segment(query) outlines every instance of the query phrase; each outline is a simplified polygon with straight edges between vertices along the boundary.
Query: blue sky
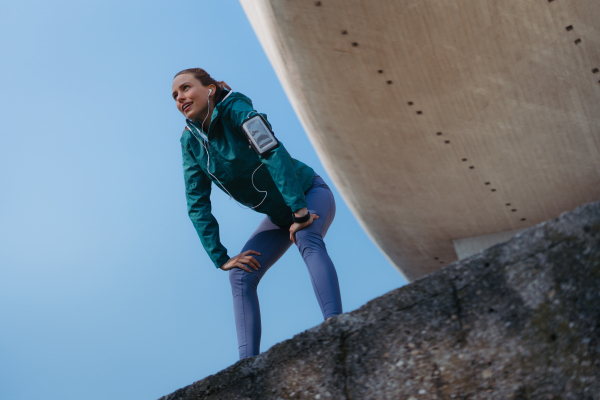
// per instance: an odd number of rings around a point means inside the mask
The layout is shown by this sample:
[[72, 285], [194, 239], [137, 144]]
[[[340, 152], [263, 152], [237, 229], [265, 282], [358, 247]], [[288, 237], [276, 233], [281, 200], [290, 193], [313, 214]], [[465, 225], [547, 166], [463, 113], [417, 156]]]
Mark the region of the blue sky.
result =
[[[293, 156], [313, 167], [331, 186], [337, 202], [337, 214], [325, 241], [337, 269], [345, 312], [354, 310], [364, 303], [406, 283], [360, 227], [318, 159], [239, 3], [233, 0], [159, 2], [125, 1], [11, 1], [0, 3], [0, 273], [0, 399], [155, 399], [234, 364], [238, 358], [232, 303], [227, 273], [215, 269], [204, 251], [186, 212], [179, 138], [184, 123], [170, 96], [172, 76], [182, 68], [201, 67], [252, 99], [256, 108], [268, 115], [279, 137]], [[259, 288], [263, 329], [261, 350], [323, 322], [307, 271], [294, 246], [264, 277]], [[231, 256], [237, 254], [263, 215], [240, 208], [220, 191], [213, 189], [213, 210], [221, 228], [221, 237]]]

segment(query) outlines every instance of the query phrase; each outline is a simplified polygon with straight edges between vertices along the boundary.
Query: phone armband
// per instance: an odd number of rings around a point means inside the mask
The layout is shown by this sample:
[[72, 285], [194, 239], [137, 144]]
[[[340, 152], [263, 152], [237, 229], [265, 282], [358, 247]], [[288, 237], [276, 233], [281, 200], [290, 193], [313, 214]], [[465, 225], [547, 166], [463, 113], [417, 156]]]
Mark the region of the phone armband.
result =
[[259, 156], [261, 156], [269, 152], [280, 145], [265, 119], [259, 113], [253, 116], [248, 118], [242, 122], [241, 127], [251, 146]]

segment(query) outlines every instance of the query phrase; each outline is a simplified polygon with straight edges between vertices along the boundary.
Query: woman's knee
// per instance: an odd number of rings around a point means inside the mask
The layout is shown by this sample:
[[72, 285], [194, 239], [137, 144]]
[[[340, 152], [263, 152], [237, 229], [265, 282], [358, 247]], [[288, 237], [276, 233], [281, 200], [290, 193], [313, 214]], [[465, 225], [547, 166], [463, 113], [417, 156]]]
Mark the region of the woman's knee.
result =
[[306, 242], [318, 240], [322, 240], [321, 235], [316, 232], [306, 228], [296, 232], [295, 237], [296, 235], [296, 241], [299, 242]]
[[325, 245], [323, 241], [323, 237], [317, 232], [306, 229], [296, 232], [296, 242], [299, 249], [303, 256], [308, 253], [312, 251], [325, 250]]
[[232, 268], [229, 272], [229, 279], [232, 289], [240, 289], [240, 288], [245, 290], [253, 288], [255, 289], [258, 283], [257, 279], [253, 276], [240, 268]]
[[239, 272], [237, 271], [242, 271], [238, 268], [234, 268], [230, 270], [229, 270], [228, 274], [229, 276], [229, 280], [232, 287], [240, 284], [240, 279], [242, 278]]

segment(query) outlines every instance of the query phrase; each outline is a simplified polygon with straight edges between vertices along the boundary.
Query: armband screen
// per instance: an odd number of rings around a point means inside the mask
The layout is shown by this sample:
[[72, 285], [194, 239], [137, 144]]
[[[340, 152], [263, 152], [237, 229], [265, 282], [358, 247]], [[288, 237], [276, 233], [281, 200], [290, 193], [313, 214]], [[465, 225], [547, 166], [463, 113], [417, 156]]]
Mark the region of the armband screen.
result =
[[257, 114], [245, 120], [241, 126], [243, 131], [247, 137], [251, 146], [252, 146], [258, 155], [262, 155], [277, 147], [279, 144], [273, 133], [261, 115]]

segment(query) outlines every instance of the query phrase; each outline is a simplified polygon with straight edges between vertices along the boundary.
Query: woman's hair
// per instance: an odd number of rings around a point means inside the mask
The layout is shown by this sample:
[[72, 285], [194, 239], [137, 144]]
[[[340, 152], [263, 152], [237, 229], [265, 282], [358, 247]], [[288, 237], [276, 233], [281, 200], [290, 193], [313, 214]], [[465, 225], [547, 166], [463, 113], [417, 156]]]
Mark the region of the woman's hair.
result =
[[179, 72], [174, 76], [174, 78], [180, 75], [185, 74], [192, 74], [202, 85], [206, 87], [213, 83], [216, 86], [216, 90], [214, 98], [219, 100], [221, 93], [224, 88], [231, 90], [227, 84], [222, 81], [217, 81], [210, 76], [206, 71], [200, 68], [189, 68], [191, 69], [186, 69]]

